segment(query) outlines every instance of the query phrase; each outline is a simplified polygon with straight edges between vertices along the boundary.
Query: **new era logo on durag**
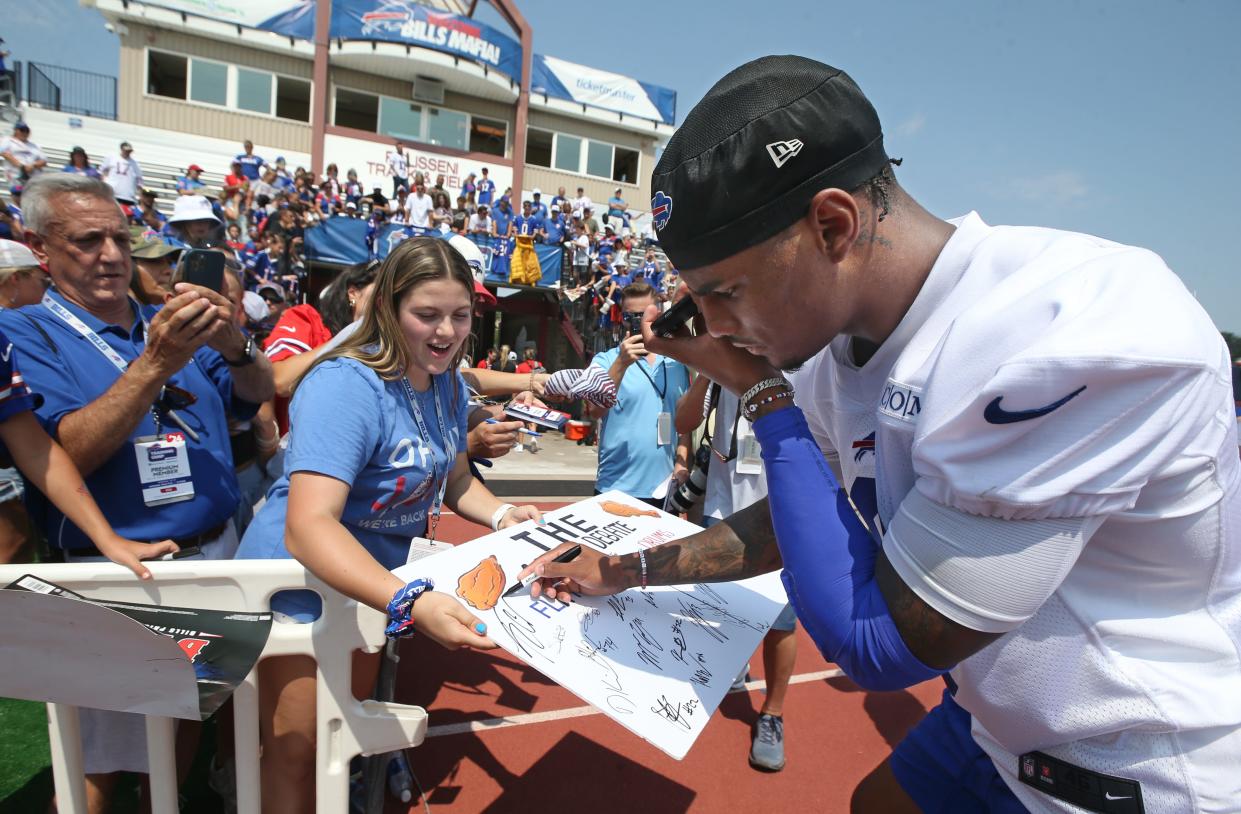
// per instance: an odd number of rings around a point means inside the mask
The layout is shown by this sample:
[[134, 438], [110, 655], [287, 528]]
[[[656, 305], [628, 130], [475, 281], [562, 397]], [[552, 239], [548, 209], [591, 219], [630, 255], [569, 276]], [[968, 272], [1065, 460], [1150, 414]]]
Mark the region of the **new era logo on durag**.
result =
[[789, 139], [791, 140], [779, 141], [768, 144], [766, 148], [776, 167], [780, 168], [788, 161], [799, 153], [804, 145], [802, 141], [798, 139]]

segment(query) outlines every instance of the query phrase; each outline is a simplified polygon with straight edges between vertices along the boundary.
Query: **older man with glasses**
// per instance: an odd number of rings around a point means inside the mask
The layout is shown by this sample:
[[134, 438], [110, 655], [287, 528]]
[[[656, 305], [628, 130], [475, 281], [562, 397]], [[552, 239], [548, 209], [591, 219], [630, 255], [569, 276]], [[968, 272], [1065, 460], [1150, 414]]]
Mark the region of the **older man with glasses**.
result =
[[[164, 307], [140, 306], [130, 298], [131, 255], [129, 226], [107, 182], [78, 175], [41, 175], [28, 185], [25, 198], [26, 236], [30, 248], [48, 270], [53, 286], [37, 305], [0, 312], [0, 328], [23, 354], [23, 373], [31, 389], [45, 399], [35, 416], [72, 457], [113, 528], [130, 539], [156, 541], [172, 537], [184, 552], [197, 548], [202, 559], [230, 558], [238, 543], [232, 520], [239, 498], [227, 426], [229, 418], [249, 419], [275, 391], [270, 363], [236, 327], [232, 304], [220, 293], [184, 283], [176, 283]], [[141, 716], [83, 710], [82, 726], [90, 811], [103, 811], [117, 771], [145, 772], [148, 764]], [[31, 500], [32, 518], [46, 533], [50, 547], [69, 562], [101, 559], [88, 538], [46, 500]]]

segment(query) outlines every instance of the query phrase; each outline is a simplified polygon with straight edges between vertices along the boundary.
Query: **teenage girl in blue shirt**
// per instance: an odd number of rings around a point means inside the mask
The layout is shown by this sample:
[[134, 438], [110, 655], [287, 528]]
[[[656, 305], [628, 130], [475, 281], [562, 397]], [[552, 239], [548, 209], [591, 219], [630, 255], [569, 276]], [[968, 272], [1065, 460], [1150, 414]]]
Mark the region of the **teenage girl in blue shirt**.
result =
[[[440, 502], [467, 519], [495, 529], [542, 517], [535, 507], [504, 504], [470, 473], [466, 456], [467, 389], [457, 370], [471, 327], [474, 284], [466, 260], [444, 240], [413, 237], [398, 244], [379, 269], [371, 302], [356, 333], [315, 363], [296, 387], [290, 410], [291, 436], [283, 474], [245, 534], [238, 558], [294, 557], [333, 588], [371, 607], [388, 611], [390, 636], [419, 630], [446, 647], [494, 648], [481, 622], [452, 596], [405, 583], [389, 571], [404, 563], [412, 536], [433, 536]], [[304, 656], [265, 659], [260, 665], [263, 812], [300, 812], [314, 809], [315, 682], [313, 661]], [[272, 609], [302, 622], [314, 617], [318, 602], [301, 591], [276, 595]], [[355, 696], [367, 697], [378, 667], [378, 655], [357, 655], [353, 671]]]

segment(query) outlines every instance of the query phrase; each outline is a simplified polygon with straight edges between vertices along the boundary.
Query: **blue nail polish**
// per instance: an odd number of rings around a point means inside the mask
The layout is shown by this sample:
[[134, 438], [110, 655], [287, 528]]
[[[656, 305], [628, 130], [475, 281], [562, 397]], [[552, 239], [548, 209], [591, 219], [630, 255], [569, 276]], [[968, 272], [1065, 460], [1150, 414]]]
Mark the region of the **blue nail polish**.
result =
[[484, 622], [480, 622], [475, 625], [475, 629], [478, 634], [482, 635], [486, 633], [487, 626]]

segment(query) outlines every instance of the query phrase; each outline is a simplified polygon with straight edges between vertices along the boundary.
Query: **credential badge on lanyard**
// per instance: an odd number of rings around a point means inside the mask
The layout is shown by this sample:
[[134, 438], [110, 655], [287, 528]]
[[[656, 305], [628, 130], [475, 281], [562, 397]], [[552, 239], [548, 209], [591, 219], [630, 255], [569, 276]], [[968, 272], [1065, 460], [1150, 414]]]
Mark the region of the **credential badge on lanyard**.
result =
[[[452, 468], [453, 452], [448, 449], [448, 435], [441, 410], [438, 388], [434, 376], [431, 376], [431, 391], [441, 442], [444, 447], [447, 458], [444, 474], [438, 485], [431, 509], [431, 518], [428, 524], [428, 541], [433, 541], [438, 523], [445, 494], [448, 475]], [[430, 449], [433, 482], [436, 478], [438, 469], [435, 448], [413, 388], [406, 375], [402, 380], [410, 407], [421, 437]]]

